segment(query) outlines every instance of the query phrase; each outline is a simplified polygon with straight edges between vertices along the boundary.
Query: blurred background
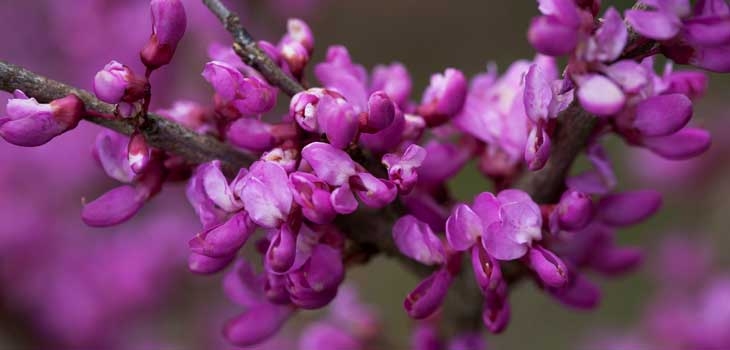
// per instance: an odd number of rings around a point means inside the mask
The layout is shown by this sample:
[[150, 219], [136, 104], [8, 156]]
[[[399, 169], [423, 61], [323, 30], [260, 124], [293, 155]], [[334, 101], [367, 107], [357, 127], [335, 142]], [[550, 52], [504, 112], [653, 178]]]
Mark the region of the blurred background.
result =
[[[0, 141], [0, 349], [47, 348], [192, 349], [226, 347], [217, 338], [224, 319], [240, 310], [225, 300], [220, 285], [220, 276], [195, 276], [187, 271], [187, 241], [201, 228], [183, 196], [184, 184], [171, 184], [134, 219], [114, 229], [88, 229], [79, 218], [83, 198], [92, 199], [114, 186], [90, 156], [97, 127], [82, 123], [78, 130], [59, 137], [43, 147], [25, 150]], [[487, 338], [491, 349], [573, 349], [598, 330], [626, 328], [642, 315], [644, 304], [652, 297], [654, 272], [663, 266], [650, 263], [668, 235], [680, 236], [715, 248], [714, 269], [721, 272], [730, 262], [725, 252], [730, 245], [726, 212], [730, 209], [730, 163], [729, 77], [711, 75], [709, 94], [696, 105], [697, 123], [713, 131], [714, 145], [708, 153], [689, 162], [665, 162], [612, 138], [608, 145], [617, 169], [621, 188], [655, 188], [666, 194], [663, 211], [647, 223], [619, 233], [620, 242], [645, 247], [649, 262], [632, 276], [602, 281], [604, 295], [601, 308], [588, 313], [565, 309], [526, 282], [515, 289], [511, 301], [513, 309], [512, 323], [504, 334]], [[354, 60], [368, 67], [397, 60], [406, 64], [414, 81], [414, 98], [419, 98], [432, 73], [454, 66], [470, 76], [484, 70], [489, 62], [495, 62], [502, 72], [514, 60], [535, 55], [525, 39], [528, 22], [538, 12], [535, 1], [461, 0], [381, 0], [359, 1], [321, 0], [228, 0], [242, 14], [244, 25], [258, 38], [276, 42], [285, 29], [285, 18], [296, 16], [309, 22], [316, 36], [315, 62], [321, 61], [328, 45], [346, 44]], [[148, 0], [0, 0], [0, 59], [19, 64], [52, 78], [90, 90], [94, 73], [113, 58], [142, 72], [136, 55], [150, 34]], [[188, 32], [172, 64], [153, 77], [153, 108], [167, 108], [177, 98], [209, 103], [212, 92], [200, 75], [210, 42], [230, 43], [228, 35], [197, 0], [184, 0], [189, 18]], [[348, 279], [359, 287], [363, 301], [377, 306], [389, 341], [405, 350], [411, 325], [402, 309], [403, 298], [419, 281], [388, 258], [376, 258], [371, 264], [349, 270]], [[471, 165], [450, 184], [456, 197], [466, 201], [491, 186]], [[604, 7], [614, 6], [622, 10], [632, 5], [632, 1], [604, 1]], [[0, 92], [0, 115], [9, 95]], [[296, 332], [294, 321], [285, 332]]]

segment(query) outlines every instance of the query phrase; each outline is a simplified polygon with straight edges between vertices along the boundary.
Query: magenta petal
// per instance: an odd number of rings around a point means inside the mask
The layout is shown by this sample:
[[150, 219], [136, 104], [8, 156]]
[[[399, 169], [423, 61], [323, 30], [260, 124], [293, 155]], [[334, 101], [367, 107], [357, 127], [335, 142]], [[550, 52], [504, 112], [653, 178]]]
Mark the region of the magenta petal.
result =
[[628, 93], [637, 93], [649, 83], [650, 78], [649, 73], [644, 66], [639, 63], [632, 60], [622, 60], [607, 67], [606, 68], [605, 72], [607, 76], [620, 85], [623, 90]]
[[562, 22], [576, 27], [580, 22], [580, 17], [579, 10], [574, 0], [538, 0], [539, 6], [539, 10], [542, 14], [556, 17]]
[[25, 147], [35, 147], [40, 146], [48, 142], [65, 131], [65, 127], [53, 118], [52, 114], [39, 114], [26, 117], [21, 119], [9, 120], [4, 120], [0, 119], [0, 136], [8, 142], [15, 145]]
[[715, 72], [725, 73], [730, 72], [730, 44], [717, 47], [703, 47], [695, 48], [695, 51], [692, 57], [690, 58], [689, 63], [695, 66]]
[[283, 225], [274, 236], [270, 243], [265, 256], [266, 267], [272, 272], [280, 274], [288, 272], [292, 267], [295, 261], [296, 255], [296, 245], [297, 241], [296, 236], [288, 225]]
[[730, 43], [730, 17], [726, 16], [711, 16], [713, 17], [693, 18], [684, 22], [683, 31], [683, 37], [691, 44], [698, 46], [718, 46]]
[[402, 217], [394, 224], [392, 233], [394, 241], [401, 253], [425, 265], [435, 265], [444, 264], [446, 259], [446, 254], [442, 242], [433, 232], [427, 224], [410, 215]]
[[452, 278], [447, 269], [443, 268], [438, 270], [417, 285], [415, 289], [409, 293], [404, 302], [404, 307], [409, 316], [415, 319], [423, 319], [428, 317], [438, 310], [441, 306], [448, 291], [448, 289], [452, 281]]
[[525, 161], [528, 165], [528, 170], [535, 171], [542, 169], [547, 162], [551, 151], [551, 141], [549, 136], [544, 129], [535, 127], [531, 130], [527, 140], [524, 157]]
[[530, 24], [528, 32], [528, 39], [531, 45], [539, 52], [546, 55], [555, 56], [560, 56], [571, 53], [576, 47], [578, 40], [578, 31], [576, 27], [570, 25], [566, 25], [557, 18], [552, 16], [540, 16], [533, 19]]
[[580, 82], [577, 96], [581, 104], [588, 112], [593, 113], [599, 116], [607, 116], [615, 114], [623, 109], [626, 99], [625, 95], [617, 85], [607, 78], [601, 75], [592, 75]]
[[483, 192], [476, 197], [473, 204], [473, 210], [481, 218], [484, 229], [488, 227], [492, 224], [500, 220], [500, 202], [491, 192]]
[[517, 259], [525, 255], [528, 249], [527, 245], [515, 242], [512, 238], [514, 235], [515, 229], [511, 226], [497, 222], [489, 226], [486, 233], [482, 239], [483, 245], [486, 251], [492, 256], [500, 260], [512, 260]]
[[394, 63], [388, 66], [379, 65], [374, 68], [372, 74], [371, 87], [371, 91], [376, 91], [383, 90], [401, 109], [406, 107], [412, 88], [412, 80], [407, 70], [403, 64], [399, 63]]
[[563, 261], [556, 255], [552, 252], [539, 246], [536, 246], [531, 249], [527, 255], [530, 268], [537, 273], [537, 275], [543, 283], [549, 286], [557, 288], [562, 287], [568, 283], [568, 276], [569, 272]]
[[533, 63], [525, 76], [524, 102], [526, 115], [536, 124], [539, 120], [546, 120], [549, 115], [549, 107], [553, 98], [553, 94], [551, 86], [540, 66]]
[[681, 94], [671, 94], [651, 97], [639, 103], [636, 108], [636, 115], [633, 126], [646, 136], [664, 136], [675, 133], [684, 127], [689, 121], [692, 116], [692, 103], [689, 98]]
[[352, 191], [349, 187], [349, 185], [344, 185], [346, 186], [339, 187], [332, 192], [330, 198], [332, 206], [337, 213], [345, 215], [350, 214], [357, 210], [358, 206], [358, 203]]
[[625, 273], [634, 269], [642, 263], [643, 257], [643, 251], [639, 248], [629, 247], [627, 248], [611, 246], [601, 250], [591, 258], [590, 265], [591, 268], [603, 274], [610, 276], [616, 276]]
[[660, 193], [650, 190], [644, 190], [612, 194], [604, 197], [599, 203], [597, 213], [601, 221], [612, 226], [629, 226], [640, 222], [646, 219], [655, 213], [660, 207], [662, 203], [662, 197]]
[[143, 193], [131, 186], [125, 185], [113, 189], [107, 192], [90, 203], [86, 204], [82, 211], [82, 220], [88, 225], [94, 227], [104, 227], [117, 225], [133, 217], [143, 206], [147, 198]]
[[306, 145], [302, 151], [302, 158], [307, 161], [319, 178], [333, 186], [340, 186], [346, 183], [350, 177], [356, 174], [355, 168], [355, 164], [347, 153], [326, 143], [316, 142]]
[[199, 274], [212, 274], [220, 271], [229, 265], [235, 257], [235, 254], [225, 257], [216, 258], [194, 253], [190, 253], [188, 260], [188, 267], [191, 272]]
[[395, 118], [395, 105], [384, 91], [377, 91], [370, 95], [368, 102], [368, 109], [367, 128], [368, 132], [373, 133], [378, 132], [385, 129], [392, 124]]
[[243, 204], [251, 219], [256, 223], [264, 227], [271, 228], [279, 227], [286, 219], [289, 213], [293, 200], [293, 196], [289, 187], [289, 180], [286, 172], [280, 165], [264, 161], [260, 161], [255, 163], [251, 166], [250, 171], [245, 180], [239, 195]]
[[676, 36], [680, 29], [681, 23], [678, 18], [665, 12], [657, 11], [633, 10], [627, 10], [625, 13], [626, 21], [630, 24], [632, 28], [640, 34], [649, 38], [659, 40], [667, 40]]
[[351, 178], [351, 185], [360, 200], [366, 205], [373, 208], [381, 208], [391, 203], [396, 198], [398, 191], [394, 183], [390, 181], [377, 178], [371, 174], [364, 172], [362, 172]]
[[458, 251], [463, 251], [468, 249], [476, 243], [477, 239], [483, 235], [485, 230], [481, 218], [468, 206], [464, 204], [458, 204], [447, 220], [446, 225], [446, 237], [449, 244], [452, 248]]
[[243, 246], [254, 231], [255, 227], [249, 220], [246, 212], [239, 212], [223, 224], [204, 231], [193, 238], [189, 241], [190, 250], [196, 253], [213, 257], [223, 257], [233, 255]]
[[321, 129], [326, 135], [331, 145], [337, 148], [342, 149], [346, 148], [355, 138], [357, 134], [359, 126], [358, 116], [355, 109], [348, 103], [341, 99], [336, 99], [328, 95], [325, 95], [320, 98], [316, 113], [317, 117], [317, 121]]
[[326, 244], [318, 244], [313, 248], [309, 261], [304, 265], [303, 270], [304, 276], [312, 290], [315, 292], [322, 292], [336, 288], [341, 284], [344, 278], [344, 267], [340, 251]]
[[223, 332], [226, 339], [234, 345], [243, 347], [258, 344], [268, 339], [278, 332], [291, 315], [292, 311], [290, 307], [271, 304], [265, 301], [255, 306], [250, 308], [240, 315], [226, 322]]
[[201, 177], [204, 190], [210, 200], [222, 209], [228, 212], [234, 212], [241, 208], [242, 204], [240, 202], [234, 195], [228, 184], [228, 181], [225, 177], [220, 169], [220, 161], [214, 161], [203, 165], [199, 168], [197, 176]]
[[503, 283], [501, 268], [499, 262], [493, 257], [488, 254], [481, 245], [473, 245], [471, 253], [471, 261], [476, 280], [483, 294], [494, 292], [501, 282]]
[[506, 283], [499, 286], [502, 290], [490, 293], [486, 296], [485, 301], [483, 306], [482, 319], [486, 327], [491, 333], [498, 334], [505, 330], [511, 317], [511, 309], [506, 294]]
[[618, 11], [611, 7], [605, 12], [602, 24], [593, 37], [594, 41], [590, 43], [595, 45], [589, 48], [594, 50], [588, 54], [595, 60], [604, 62], [614, 60], [620, 56], [626, 45], [628, 37], [628, 31], [625, 24]]
[[644, 146], [662, 157], [673, 160], [682, 160], [691, 158], [699, 155], [705, 152], [711, 146], [711, 136], [707, 130], [696, 128], [685, 128], [669, 136], [655, 137], [647, 137], [642, 140]]
[[570, 189], [563, 194], [558, 204], [551, 215], [550, 219], [551, 229], [555, 232], [559, 229], [571, 231], [579, 230], [587, 226], [593, 216], [594, 210], [593, 203], [590, 196], [586, 193]]

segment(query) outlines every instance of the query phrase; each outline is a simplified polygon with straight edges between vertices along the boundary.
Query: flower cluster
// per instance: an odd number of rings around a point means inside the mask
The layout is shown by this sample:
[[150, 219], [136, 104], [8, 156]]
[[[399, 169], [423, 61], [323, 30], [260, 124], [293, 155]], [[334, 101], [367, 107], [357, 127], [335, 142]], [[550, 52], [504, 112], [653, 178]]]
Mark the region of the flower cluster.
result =
[[[189, 270], [210, 275], [233, 265], [225, 278], [224, 291], [245, 310], [224, 326], [224, 337], [237, 346], [255, 345], [273, 336], [297, 310], [321, 309], [336, 300], [357, 244], [357, 228], [347, 220], [356, 213], [384, 223], [393, 240], [377, 246], [432, 269], [404, 300], [406, 314], [422, 322], [414, 336], [414, 349], [443, 348], [433, 327], [444, 321], [440, 310], [460, 273], [474, 274], [465, 287], [479, 289], [480, 299], [470, 301], [491, 333], [503, 332], [510, 320], [509, 292], [517, 280], [526, 278], [568, 307], [593, 308], [600, 302], [600, 289], [585, 276], [589, 269], [609, 276], [625, 272], [641, 262], [641, 251], [616, 245], [616, 229], [638, 224], [659, 210], [662, 197], [653, 190], [616, 191], [618, 181], [600, 141], [614, 133], [630, 144], [673, 160], [695, 157], [709, 148], [710, 136], [705, 130], [689, 126], [694, 100], [704, 93], [708, 78], [699, 71], [675, 71], [670, 62], [660, 74], [654, 71], [655, 56], [662, 53], [676, 62], [722, 71], [726, 68], [728, 6], [722, 1], [698, 1], [692, 10], [687, 1], [644, 1], [624, 16], [611, 7], [601, 17], [599, 0], [539, 0], [541, 15], [532, 21], [527, 37], [539, 53], [533, 60], [516, 61], [500, 76], [492, 63], [469, 83], [463, 73], [453, 67], [433, 75], [419, 102], [412, 100], [412, 80], [402, 63], [376, 66], [371, 73], [353, 60], [345, 46], [329, 46], [324, 61], [313, 65], [318, 84], [292, 95], [285, 116], [273, 116], [282, 85], [266, 72], [273, 69], [300, 86], [315, 49], [313, 32], [303, 20], [292, 19], [277, 45], [266, 41], [248, 43], [265, 54], [267, 70], [242, 61], [234, 49], [212, 44], [202, 75], [214, 92], [210, 106], [181, 100], [159, 114], [206, 139], [226, 142], [253, 160], [247, 167], [227, 168], [221, 158], [195, 165], [166, 150], [150, 147], [145, 131], [152, 94], [150, 75], [171, 61], [186, 30], [187, 18], [181, 0], [151, 0], [152, 35], [139, 54], [146, 73], [142, 76], [117, 61], [110, 62], [92, 79], [97, 99], [115, 106], [112, 113], [92, 117], [127, 123], [133, 130], [129, 137], [105, 130], [96, 139], [93, 155], [108, 176], [124, 184], [84, 205], [81, 217], [90, 226], [113, 226], [129, 220], [169, 182], [187, 180], [186, 194], [203, 228], [189, 240]], [[75, 94], [43, 105], [19, 91], [9, 103], [8, 116], [0, 118], [0, 136], [19, 146], [38, 146], [75, 127], [87, 110]], [[371, 319], [354, 319], [353, 306], [335, 317], [337, 324], [316, 324], [302, 340], [301, 348], [360, 348], [373, 337]], [[520, 180], [553, 171], [550, 162], [572, 163], [574, 156], [564, 156], [558, 148], [580, 132], [570, 118], [589, 118], [587, 136], [574, 147], [584, 147], [591, 169], [565, 179], [565, 170], [551, 184], [557, 197], [528, 193]], [[492, 192], [482, 191], [469, 203], [459, 203], [449, 192], [447, 182], [472, 160], [494, 185]], [[481, 337], [469, 331], [450, 342], [449, 349], [483, 348]], [[248, 241], [255, 241], [246, 259], [236, 259]], [[568, 64], [560, 70], [557, 57], [565, 55]], [[255, 274], [252, 260], [260, 260], [261, 272]]]

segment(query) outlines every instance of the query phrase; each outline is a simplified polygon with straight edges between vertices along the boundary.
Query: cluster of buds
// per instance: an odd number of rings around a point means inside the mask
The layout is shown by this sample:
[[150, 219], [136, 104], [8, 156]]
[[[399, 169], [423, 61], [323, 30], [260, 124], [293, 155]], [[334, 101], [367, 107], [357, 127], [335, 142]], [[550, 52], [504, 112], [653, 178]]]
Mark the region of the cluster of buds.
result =
[[[216, 159], [193, 168], [174, 156], [149, 147], [139, 129], [128, 138], [108, 131], [98, 137], [94, 154], [108, 175], [124, 184], [85, 206], [81, 217], [91, 226], [110, 226], [128, 220], [169, 181], [188, 180], [187, 195], [204, 228], [189, 241], [189, 269], [200, 274], [216, 273], [231, 265], [249, 240], [255, 240], [254, 258], [261, 258], [262, 271], [256, 274], [247, 261], [238, 260], [224, 283], [228, 295], [247, 310], [227, 323], [223, 334], [239, 347], [258, 343], [274, 335], [296, 311], [323, 308], [335, 299], [345, 276], [350, 234], [359, 228], [341, 224], [355, 212], [398, 218], [391, 227], [394, 246], [406, 257], [433, 269], [407, 296], [403, 304], [407, 314], [430, 328], [440, 320], [440, 309], [456, 277], [470, 264], [481, 299], [475, 302], [486, 328], [495, 334], [504, 330], [510, 319], [509, 291], [516, 278], [532, 278], [540, 289], [571, 308], [594, 308], [600, 300], [600, 289], [585, 276], [585, 269], [612, 276], [629, 270], [641, 261], [640, 251], [616, 245], [616, 229], [640, 223], [660, 209], [661, 195], [651, 190], [616, 192], [617, 180], [600, 140], [613, 132], [634, 146], [642, 147], [668, 159], [688, 159], [707, 150], [711, 141], [707, 131], [688, 126], [693, 115], [693, 101], [705, 91], [706, 77], [700, 72], [674, 72], [670, 63], [661, 75], [654, 72], [653, 61], [659, 50], [632, 57], [635, 41], [653, 41], [675, 61], [723, 71], [726, 33], [728, 6], [718, 1], [699, 1], [691, 12], [687, 1], [642, 1], [646, 8], [625, 13], [639, 37], [630, 39], [629, 29], [618, 11], [610, 7], [599, 21], [600, 2], [587, 0], [541, 0], [541, 16], [533, 21], [527, 36], [539, 53], [534, 59], [514, 62], [501, 77], [493, 65], [468, 83], [464, 74], [452, 67], [432, 76], [420, 102], [411, 101], [412, 81], [401, 63], [375, 67], [371, 74], [340, 45], [328, 48], [325, 60], [313, 67], [320, 84], [293, 95], [283, 118], [268, 116], [276, 104], [278, 88], [252, 67], [241, 62], [232, 49], [213, 46], [202, 74], [214, 91], [211, 108], [181, 101], [162, 114], [196, 132], [212, 134], [249, 154], [257, 161], [233, 174], [226, 174]], [[136, 105], [146, 114], [150, 99], [149, 73], [170, 61], [185, 28], [185, 14], [179, 0], [152, 0], [153, 35], [141, 55], [148, 72], [143, 78], [114, 60], [95, 76], [94, 88], [98, 98], [118, 106], [116, 118], [134, 115]], [[580, 108], [596, 120], [585, 149], [591, 168], [558, 184], [558, 198], [538, 198], [514, 186], [520, 178], [545, 167], [550, 162], [557, 130], [567, 122], [564, 115]], [[38, 145], [75, 126], [84, 108], [74, 95], [42, 106], [20, 94], [9, 110], [10, 118], [0, 119], [0, 135], [16, 144]], [[312, 31], [302, 20], [291, 20], [278, 45], [260, 41], [259, 46], [289, 79], [301, 82], [315, 46]], [[481, 172], [495, 184], [494, 193], [482, 192], [469, 203], [460, 203], [450, 195], [447, 182], [471, 160], [477, 161]], [[441, 348], [438, 337], [426, 327], [414, 339], [415, 348]], [[484, 346], [475, 334], [454, 338], [452, 348]], [[320, 326], [310, 344], [343, 335]], [[556, 56], [568, 56], [562, 75]], [[718, 34], [699, 35], [718, 28]]]

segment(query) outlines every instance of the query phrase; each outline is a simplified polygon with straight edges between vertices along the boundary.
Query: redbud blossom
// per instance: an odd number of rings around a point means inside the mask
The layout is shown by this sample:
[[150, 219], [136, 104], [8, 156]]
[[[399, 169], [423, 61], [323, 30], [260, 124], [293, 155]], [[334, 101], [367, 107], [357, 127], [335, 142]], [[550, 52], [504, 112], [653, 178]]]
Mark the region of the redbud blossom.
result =
[[150, 69], [156, 69], [167, 64], [171, 61], [179, 43], [185, 32], [187, 24], [187, 20], [184, 6], [180, 0], [151, 0], [150, 4], [152, 20], [152, 34], [149, 40], [140, 53], [140, 57], [143, 63]]
[[117, 104], [121, 102], [133, 103], [145, 97], [148, 89], [148, 82], [145, 77], [136, 75], [129, 67], [116, 61], [111, 61], [100, 71], [95, 75], [93, 87], [96, 95], [102, 101], [112, 104]]
[[70, 95], [66, 97], [52, 101], [48, 104], [40, 104], [33, 98], [28, 98], [21, 90], [16, 90], [12, 99], [8, 100], [6, 112], [8, 116], [0, 117], [0, 136], [8, 142], [18, 146], [29, 147], [41, 146], [57, 136], [76, 127], [85, 113], [84, 103], [75, 95]]

